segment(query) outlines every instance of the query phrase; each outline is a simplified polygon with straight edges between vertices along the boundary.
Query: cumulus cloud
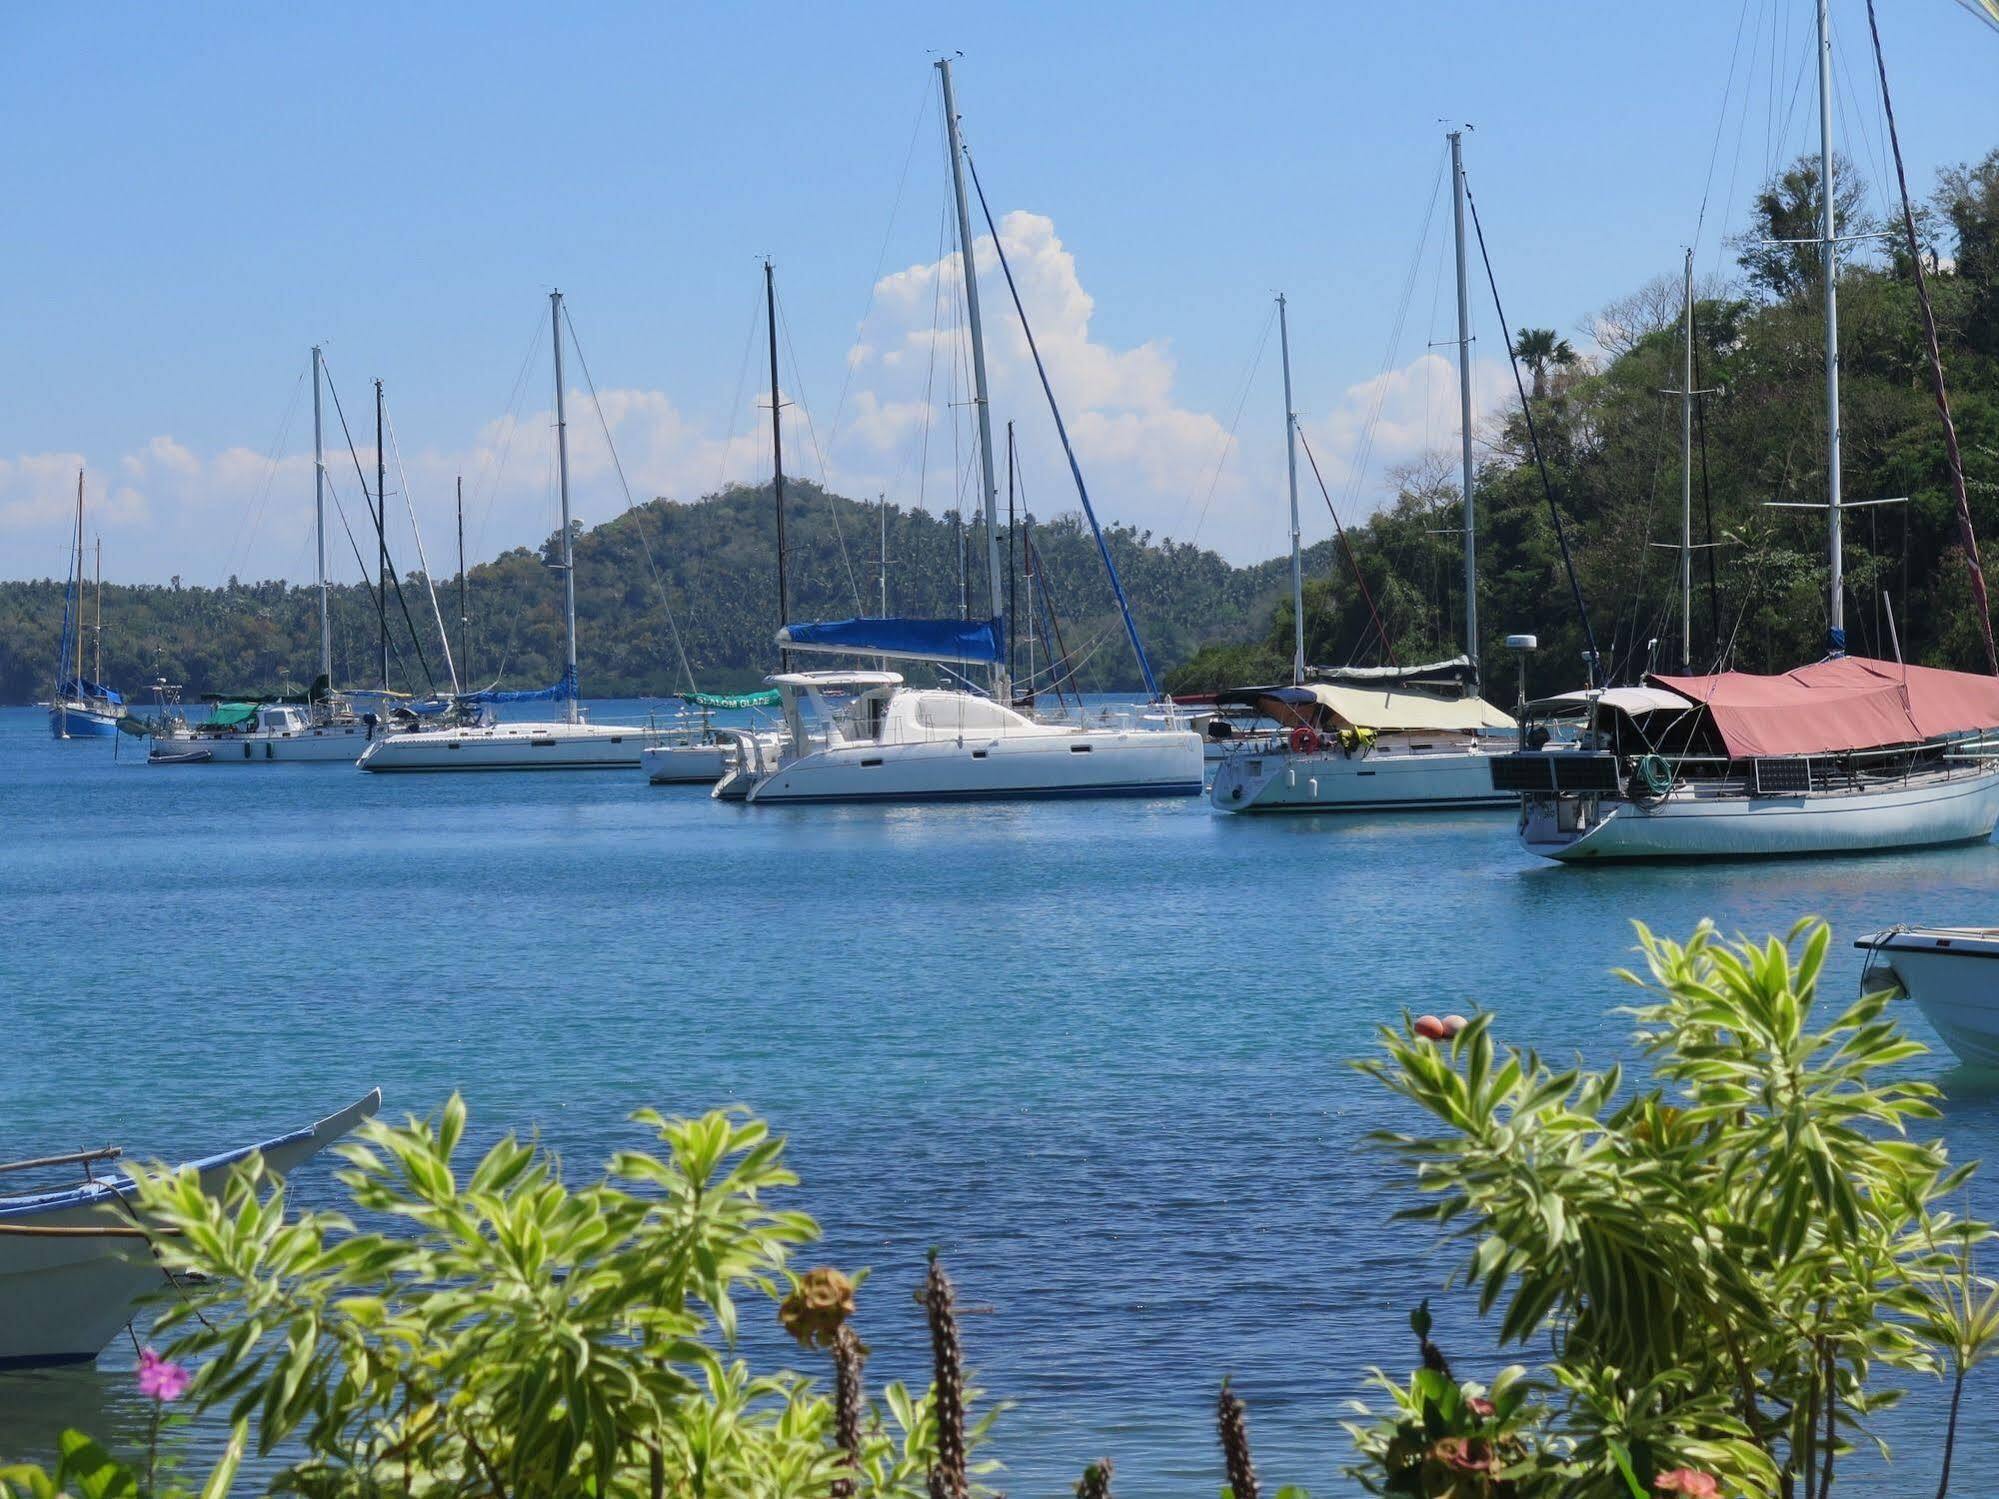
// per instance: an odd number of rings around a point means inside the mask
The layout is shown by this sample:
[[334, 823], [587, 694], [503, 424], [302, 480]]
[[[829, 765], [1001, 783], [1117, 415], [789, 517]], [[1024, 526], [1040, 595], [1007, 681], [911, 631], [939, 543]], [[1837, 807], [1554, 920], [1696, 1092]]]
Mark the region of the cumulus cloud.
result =
[[[1046, 215], [1014, 210], [998, 231], [1100, 517], [1215, 547], [1237, 562], [1273, 555], [1285, 546], [1284, 450], [1274, 434], [1230, 436], [1223, 419], [1184, 398], [1175, 350], [1164, 336], [1121, 347], [1103, 338], [1077, 260]], [[787, 468], [845, 493], [943, 509], [977, 504], [960, 260], [956, 252], [882, 276], [867, 320], [845, 356], [841, 393], [808, 429], [802, 404], [786, 411]], [[112, 482], [92, 485], [93, 529], [105, 530], [112, 576], [216, 582], [229, 575], [310, 577], [313, 477], [309, 450], [277, 458], [240, 445], [205, 454], [161, 434], [120, 455], [90, 462]], [[438, 571], [449, 570], [455, 479], [464, 476], [468, 548], [476, 558], [543, 541], [557, 527], [551, 410], [492, 418], [461, 443], [406, 444], [389, 469], [391, 546], [399, 565], [416, 566], [402, 491], [403, 474]], [[1356, 520], [1391, 497], [1386, 477], [1395, 466], [1457, 443], [1457, 383], [1452, 361], [1434, 350], [1315, 404], [1300, 390], [1301, 422], [1344, 519]], [[696, 498], [730, 482], [761, 482], [768, 473], [767, 408], [754, 394], [720, 418], [693, 418], [659, 389], [605, 389], [601, 409], [633, 497]], [[1040, 515], [1076, 509], [1073, 488], [991, 237], [975, 243], [997, 442], [1010, 416], [1019, 428], [1023, 480]], [[50, 453], [0, 459], [0, 543], [18, 575], [59, 571], [80, 454]], [[587, 392], [576, 392], [568, 406], [573, 512], [588, 525], [621, 513], [626, 495]], [[337, 578], [354, 575], [356, 550], [373, 566], [371, 525], [352, 462], [343, 450], [327, 455], [338, 510], [329, 515], [329, 564]], [[1477, 361], [1475, 421], [1511, 396], [1503, 365]], [[374, 454], [359, 457], [372, 484]]]

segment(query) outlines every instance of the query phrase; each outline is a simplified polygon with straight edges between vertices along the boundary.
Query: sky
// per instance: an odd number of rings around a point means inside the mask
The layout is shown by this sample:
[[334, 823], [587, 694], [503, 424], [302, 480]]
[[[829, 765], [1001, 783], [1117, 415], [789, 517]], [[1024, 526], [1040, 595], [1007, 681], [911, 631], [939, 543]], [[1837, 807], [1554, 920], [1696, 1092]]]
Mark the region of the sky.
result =
[[[1099, 514], [1252, 562], [1287, 546], [1283, 408], [1273, 295], [1288, 295], [1294, 409], [1345, 520], [1385, 502], [1397, 467], [1454, 451], [1458, 432], [1445, 123], [1464, 124], [1467, 172], [1512, 325], [1554, 326], [1587, 351], [1591, 314], [1696, 252], [1703, 277], [1733, 268], [1726, 242], [1759, 180], [1817, 139], [1809, 0], [1263, 5], [524, 5], [519, 4], [11, 7], [0, 52], [10, 300], [0, 375], [0, 578], [61, 574], [81, 466], [109, 581], [313, 576], [310, 345], [320, 343], [354, 446], [327, 401], [333, 576], [351, 579], [365, 520], [356, 468], [374, 470], [372, 380], [387, 390], [392, 548], [413, 566], [412, 513], [438, 572], [449, 571], [454, 483], [462, 475], [472, 559], [543, 540], [555, 527], [547, 293], [562, 288], [576, 337], [567, 354], [574, 514], [593, 525], [654, 494], [687, 500], [770, 472], [761, 259], [776, 263], [787, 469], [852, 495], [944, 510], [975, 496], [959, 287], [933, 58], [951, 52], [963, 126]], [[1999, 145], [1999, 34], [1950, 0], [1880, 0], [1911, 185]], [[999, 429], [1016, 422], [1021, 485], [1037, 514], [1075, 510], [1075, 492], [983, 224], [975, 254]], [[1862, 0], [1834, 0], [1840, 138], [1885, 206], [1881, 128]], [[1490, 419], [1512, 390], [1488, 293], [1473, 285], [1475, 419]], [[1302, 454], [1306, 540], [1330, 527]]]

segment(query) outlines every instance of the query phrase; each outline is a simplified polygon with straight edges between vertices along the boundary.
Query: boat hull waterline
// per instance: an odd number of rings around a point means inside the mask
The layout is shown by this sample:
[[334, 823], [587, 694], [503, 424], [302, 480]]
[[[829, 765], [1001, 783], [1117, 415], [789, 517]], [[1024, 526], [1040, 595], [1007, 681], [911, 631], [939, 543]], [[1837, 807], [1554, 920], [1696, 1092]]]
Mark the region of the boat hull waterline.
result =
[[1887, 987], [1876, 980], [1888, 977], [1912, 999], [1952, 1051], [1966, 1064], [1999, 1068], [1999, 929], [1914, 928], [1875, 933], [1858, 939], [1856, 946], [1872, 953], [1863, 989]]
[[1521, 842], [1528, 851], [1560, 862], [1725, 857], [1766, 857], [1885, 851], [1975, 842], [1990, 838], [1999, 819], [1999, 767], [1886, 787], [1790, 796], [1705, 796], [1677, 793], [1651, 806], [1604, 797], [1592, 810], [1587, 798], [1569, 802], [1570, 815], [1580, 815], [1576, 826], [1564, 828], [1563, 804], [1548, 798], [1528, 798], [1521, 812]]
[[65, 708], [49, 708], [50, 733], [55, 739], [99, 738], [114, 737], [118, 732], [119, 711], [71, 707]]
[[1338, 751], [1292, 752], [1274, 750], [1234, 754], [1217, 769], [1210, 799], [1217, 809], [1237, 813], [1355, 813], [1422, 810], [1504, 810], [1517, 804], [1516, 795], [1494, 791], [1489, 768], [1490, 756], [1478, 750], [1345, 755]]
[[[1192, 797], [1203, 791], [1204, 769], [1199, 739], [1189, 731], [1138, 731], [1110, 733], [1075, 732], [1013, 737], [966, 738], [962, 741], [846, 745], [804, 756], [765, 775], [748, 788], [746, 800], [760, 805], [843, 802], [917, 802], [1115, 797]], [[726, 782], [716, 790], [719, 799], [733, 799]]]
[[358, 758], [360, 768], [373, 772], [436, 772], [489, 770], [603, 769], [638, 768], [646, 742], [643, 729], [604, 725], [549, 723], [397, 733], [379, 739]]
[[[131, 1319], [141, 1298], [162, 1285], [162, 1273], [145, 1238], [138, 1237], [13, 1235], [6, 1228], [132, 1228], [132, 1182], [124, 1179], [0, 1201], [0, 1369], [90, 1362]], [[350, 1106], [299, 1131], [191, 1163], [206, 1190], [219, 1190], [232, 1167], [257, 1151], [278, 1175], [292, 1171], [377, 1112], [381, 1095], [376, 1089]]]

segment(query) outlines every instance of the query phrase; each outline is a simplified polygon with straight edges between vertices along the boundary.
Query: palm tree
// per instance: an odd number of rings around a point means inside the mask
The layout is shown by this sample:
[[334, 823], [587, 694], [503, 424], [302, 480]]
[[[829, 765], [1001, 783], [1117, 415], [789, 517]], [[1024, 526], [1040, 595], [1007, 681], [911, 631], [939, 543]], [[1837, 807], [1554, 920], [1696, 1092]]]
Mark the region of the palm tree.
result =
[[1546, 398], [1548, 370], [1551, 366], [1565, 368], [1576, 363], [1577, 357], [1571, 345], [1553, 330], [1522, 328], [1516, 336], [1513, 349], [1514, 355], [1529, 366], [1533, 377], [1533, 397], [1538, 400]]

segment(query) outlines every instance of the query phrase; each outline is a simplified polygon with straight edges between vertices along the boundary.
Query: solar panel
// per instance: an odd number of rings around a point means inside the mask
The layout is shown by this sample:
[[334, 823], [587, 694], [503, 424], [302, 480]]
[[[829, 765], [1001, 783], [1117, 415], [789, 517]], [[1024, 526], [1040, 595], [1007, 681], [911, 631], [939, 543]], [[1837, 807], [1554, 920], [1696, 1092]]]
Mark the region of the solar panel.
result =
[[1811, 788], [1810, 759], [1802, 757], [1756, 758], [1753, 763], [1755, 792], [1761, 795], [1796, 795], [1808, 792]]

